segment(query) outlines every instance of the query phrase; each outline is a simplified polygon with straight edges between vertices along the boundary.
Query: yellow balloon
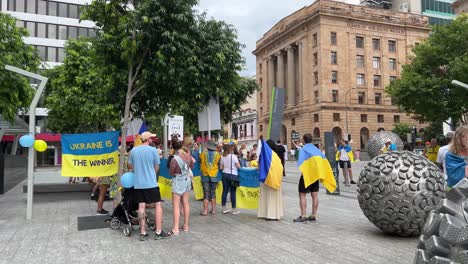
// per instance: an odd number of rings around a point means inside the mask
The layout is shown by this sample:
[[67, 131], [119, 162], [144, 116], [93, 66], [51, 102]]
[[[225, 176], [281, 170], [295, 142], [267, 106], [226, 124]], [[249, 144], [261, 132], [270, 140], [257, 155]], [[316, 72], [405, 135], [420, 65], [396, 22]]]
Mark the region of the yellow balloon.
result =
[[34, 145], [34, 149], [39, 152], [44, 152], [47, 148], [47, 143], [43, 140], [35, 140]]

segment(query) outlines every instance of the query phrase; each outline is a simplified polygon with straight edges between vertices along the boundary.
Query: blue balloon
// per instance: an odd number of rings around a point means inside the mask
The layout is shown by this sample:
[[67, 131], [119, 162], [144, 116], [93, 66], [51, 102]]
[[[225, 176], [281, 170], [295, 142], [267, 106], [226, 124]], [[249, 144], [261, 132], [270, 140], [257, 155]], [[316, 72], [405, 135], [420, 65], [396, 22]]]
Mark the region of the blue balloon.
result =
[[30, 135], [23, 135], [19, 140], [20, 145], [23, 147], [28, 148], [33, 146], [34, 144], [35, 139]]
[[123, 174], [120, 180], [123, 187], [126, 188], [130, 188], [134, 186], [134, 173], [132, 172], [127, 172]]

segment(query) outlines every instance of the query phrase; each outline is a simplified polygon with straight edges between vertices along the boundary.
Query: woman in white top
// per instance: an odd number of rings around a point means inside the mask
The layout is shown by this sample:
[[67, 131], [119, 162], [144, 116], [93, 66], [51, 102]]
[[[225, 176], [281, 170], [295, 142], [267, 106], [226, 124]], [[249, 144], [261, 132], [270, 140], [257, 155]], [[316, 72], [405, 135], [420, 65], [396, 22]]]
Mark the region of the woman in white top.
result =
[[239, 185], [238, 167], [240, 169], [240, 164], [237, 156], [233, 154], [233, 145], [224, 145], [223, 157], [221, 159], [221, 167], [220, 167], [223, 172], [223, 177], [222, 181], [223, 185], [222, 200], [222, 210], [224, 214], [231, 212], [231, 209], [226, 209], [226, 200], [228, 192], [230, 193], [232, 209], [232, 214], [238, 214], [239, 212], [236, 208], [236, 190]]

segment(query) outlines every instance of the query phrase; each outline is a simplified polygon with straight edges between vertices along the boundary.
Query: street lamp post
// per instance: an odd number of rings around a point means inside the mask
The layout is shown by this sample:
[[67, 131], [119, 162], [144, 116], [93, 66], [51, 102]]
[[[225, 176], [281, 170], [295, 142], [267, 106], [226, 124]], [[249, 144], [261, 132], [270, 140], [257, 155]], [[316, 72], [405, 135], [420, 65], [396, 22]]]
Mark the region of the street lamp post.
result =
[[[345, 94], [345, 115], [346, 129], [346, 133], [347, 137], [349, 135], [348, 118], [348, 99], [347, 101], [348, 95], [352, 90], [352, 88], [350, 88]], [[348, 138], [347, 138], [346, 141], [350, 139]]]

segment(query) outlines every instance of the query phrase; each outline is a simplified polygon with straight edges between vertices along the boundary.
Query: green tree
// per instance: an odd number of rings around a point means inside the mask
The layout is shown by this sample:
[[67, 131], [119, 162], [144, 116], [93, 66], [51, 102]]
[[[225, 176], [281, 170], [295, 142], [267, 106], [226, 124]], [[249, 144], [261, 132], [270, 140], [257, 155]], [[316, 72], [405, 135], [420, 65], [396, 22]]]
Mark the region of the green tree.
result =
[[7, 120], [12, 121], [19, 108], [28, 107], [34, 94], [30, 84], [29, 80], [16, 73], [5, 70], [5, 65], [12, 65], [27, 71], [36, 72], [40, 63], [39, 57], [33, 47], [27, 45], [23, 42], [22, 38], [28, 35], [25, 29], [16, 27], [16, 20], [9, 15], [0, 12], [0, 115]]
[[49, 110], [47, 124], [48, 128], [55, 132], [62, 133], [86, 133], [105, 131], [110, 128], [119, 126], [120, 118], [120, 109], [111, 93], [112, 89], [111, 83], [102, 72], [100, 67], [95, 63], [95, 51], [87, 39], [81, 39], [80, 40], [68, 41], [65, 47], [66, 57], [63, 64], [48, 72], [51, 80], [47, 93], [46, 102], [46, 106]]
[[398, 135], [401, 139], [405, 141], [407, 138], [407, 133], [412, 133], [412, 126], [411, 124], [403, 123], [396, 123], [391, 131]]
[[[225, 119], [247, 99], [245, 95], [253, 92], [258, 87], [252, 82], [243, 80], [238, 74], [244, 64], [240, 52], [242, 45], [238, 42], [235, 30], [224, 22], [206, 19], [204, 15], [197, 15], [193, 8], [197, 0], [175, 0], [171, 1], [153, 0], [141, 0], [136, 7], [127, 6], [128, 0], [95, 0], [85, 10], [82, 18], [93, 20], [100, 29], [96, 37], [91, 41], [96, 51], [96, 59], [101, 65], [105, 74], [111, 79], [113, 96], [121, 100], [123, 120], [122, 137], [126, 137], [130, 117], [143, 116], [154, 113], [181, 113], [188, 116], [187, 120], [192, 120], [196, 114], [209, 100], [211, 96], [219, 96], [221, 103], [221, 110]], [[121, 174], [122, 167], [118, 170]]]
[[400, 79], [394, 81], [386, 88], [386, 92], [392, 96], [396, 101], [397, 105], [405, 112], [414, 114], [421, 120], [433, 123], [441, 123], [450, 118], [454, 121], [460, 120], [464, 113], [468, 112], [468, 92], [462, 89], [451, 85], [451, 80], [457, 80], [468, 83], [468, 38], [468, 16], [460, 16], [448, 25], [434, 27], [429, 38], [424, 42], [417, 46], [413, 49], [414, 55], [411, 59], [411, 63], [403, 66], [402, 74]]

